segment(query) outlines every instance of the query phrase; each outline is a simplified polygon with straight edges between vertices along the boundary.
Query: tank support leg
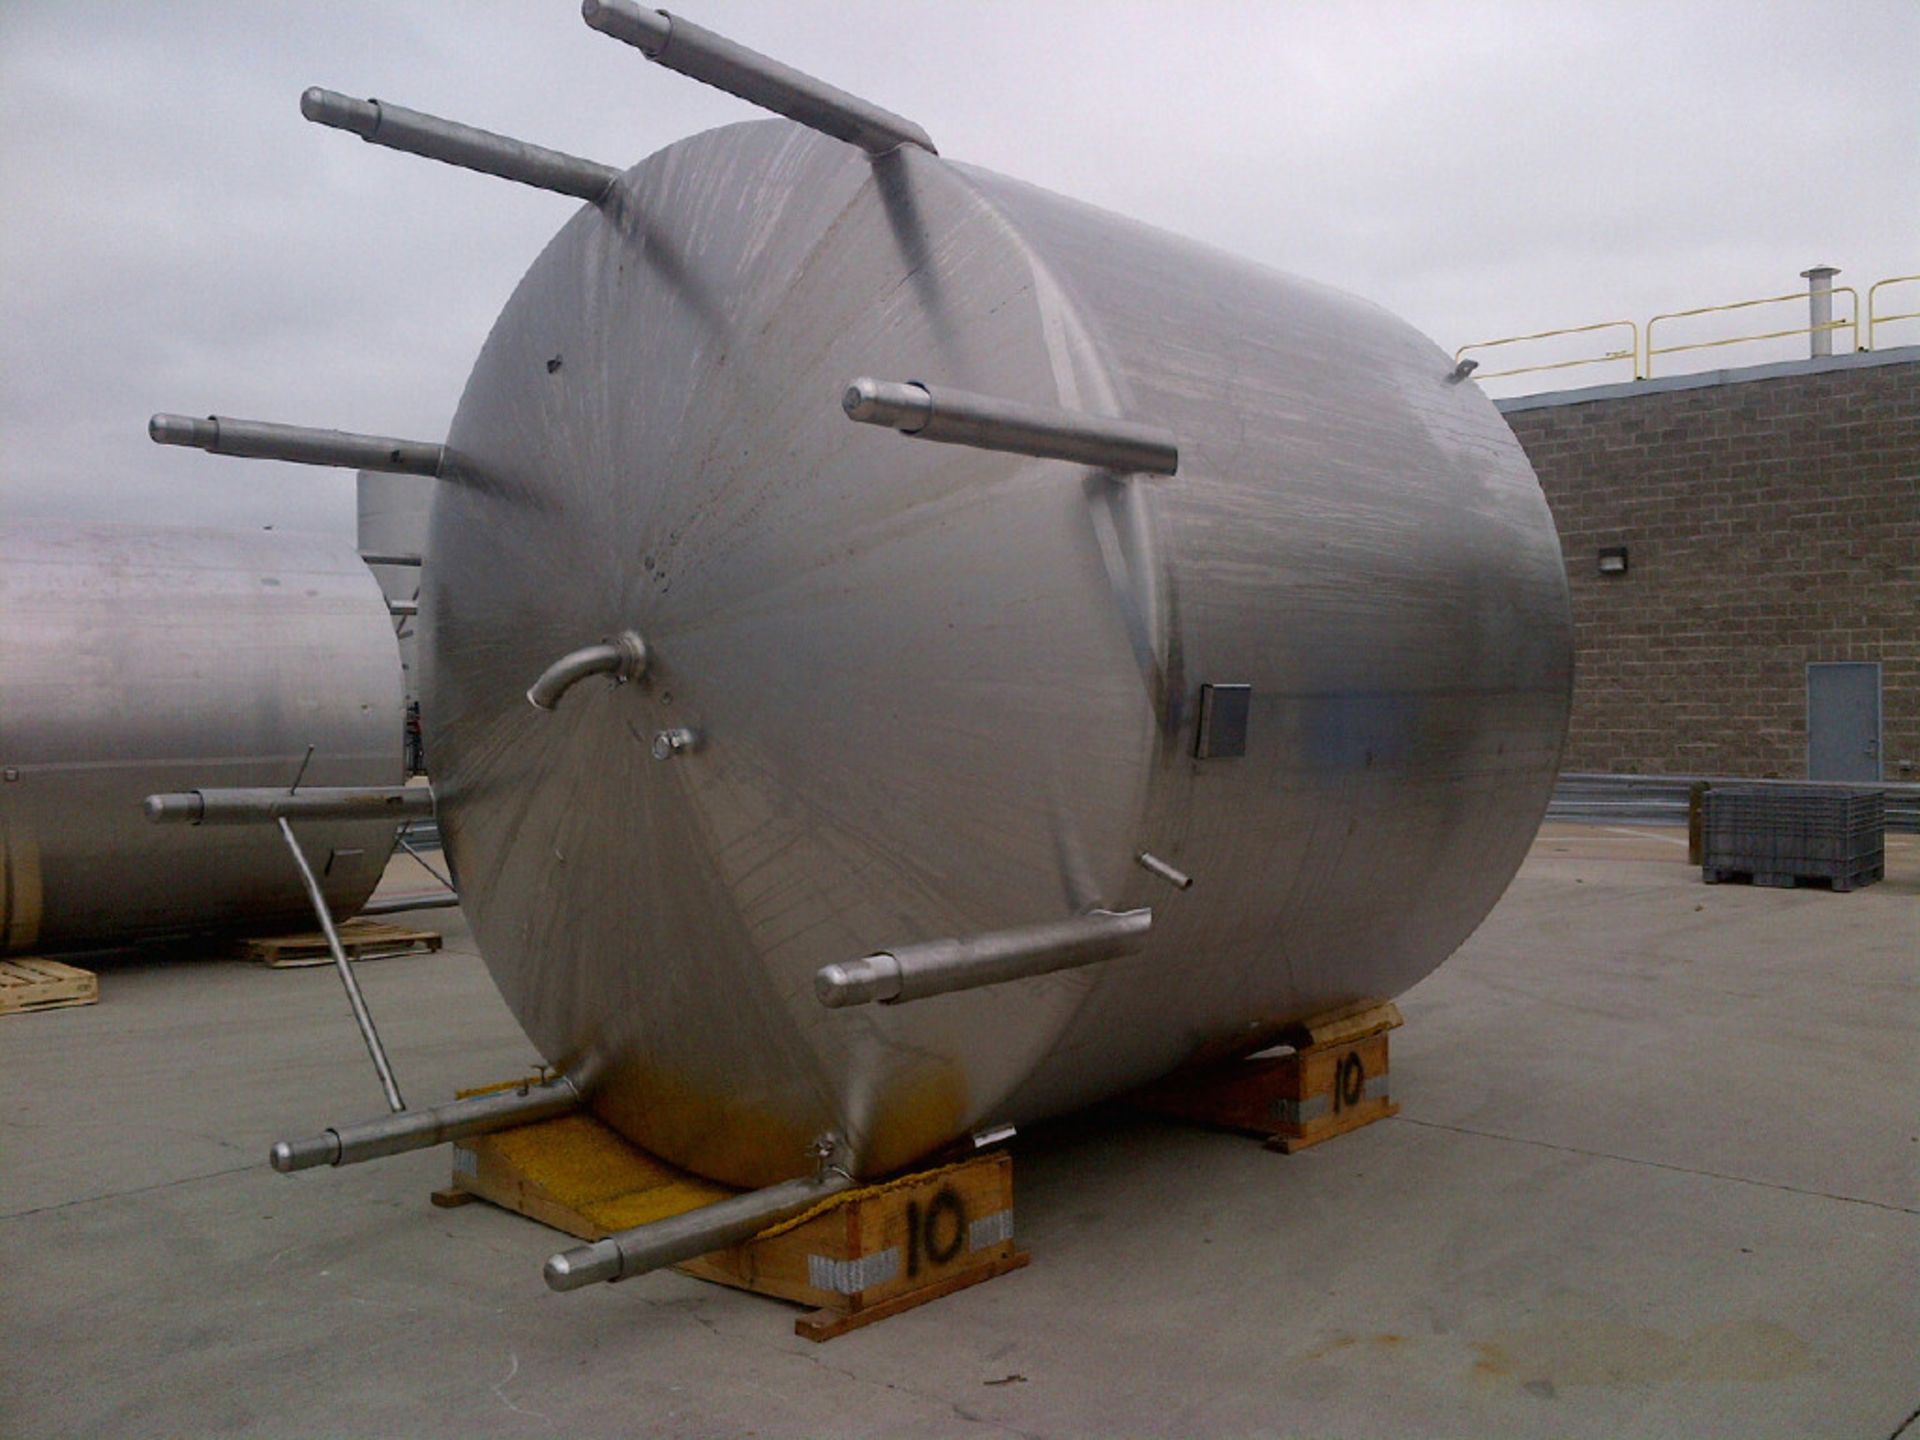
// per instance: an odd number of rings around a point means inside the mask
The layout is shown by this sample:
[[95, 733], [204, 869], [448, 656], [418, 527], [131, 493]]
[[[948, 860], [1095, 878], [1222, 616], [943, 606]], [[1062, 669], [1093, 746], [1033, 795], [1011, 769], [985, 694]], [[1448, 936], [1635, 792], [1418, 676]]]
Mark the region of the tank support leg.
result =
[[342, 981], [356, 1023], [360, 1030], [391, 1110], [398, 1113], [406, 1108], [391, 1067], [352, 968], [342, 946], [325, 896], [284, 814], [277, 819], [278, 827], [292, 855]]

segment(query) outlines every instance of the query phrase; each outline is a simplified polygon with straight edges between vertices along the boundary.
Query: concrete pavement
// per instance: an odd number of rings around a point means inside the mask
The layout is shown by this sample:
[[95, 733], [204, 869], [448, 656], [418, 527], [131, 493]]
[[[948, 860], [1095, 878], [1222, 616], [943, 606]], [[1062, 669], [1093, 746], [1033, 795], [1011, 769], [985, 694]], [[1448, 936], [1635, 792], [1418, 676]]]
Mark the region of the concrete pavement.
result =
[[[461, 1436], [1705, 1435], [1891, 1437], [1920, 1405], [1920, 843], [1891, 836], [1889, 880], [1850, 895], [1701, 885], [1676, 832], [1553, 825], [1488, 923], [1444, 969], [1401, 1000], [1408, 1024], [1392, 1040], [1399, 1117], [1295, 1156], [1112, 1108], [1035, 1129], [1015, 1143], [1018, 1228], [1033, 1266], [822, 1346], [792, 1336], [790, 1307], [668, 1274], [559, 1297], [538, 1276], [555, 1235], [483, 1204], [442, 1212], [425, 1201], [448, 1172], [444, 1150], [283, 1178], [263, 1163], [271, 1140], [381, 1111], [380, 1095], [331, 970], [271, 971], [224, 960], [128, 958], [102, 968], [102, 1005], [0, 1020], [0, 1434], [11, 1435]], [[360, 973], [410, 1101], [525, 1070], [535, 1057], [492, 989], [455, 910], [419, 917], [448, 933], [441, 955], [369, 963]]]

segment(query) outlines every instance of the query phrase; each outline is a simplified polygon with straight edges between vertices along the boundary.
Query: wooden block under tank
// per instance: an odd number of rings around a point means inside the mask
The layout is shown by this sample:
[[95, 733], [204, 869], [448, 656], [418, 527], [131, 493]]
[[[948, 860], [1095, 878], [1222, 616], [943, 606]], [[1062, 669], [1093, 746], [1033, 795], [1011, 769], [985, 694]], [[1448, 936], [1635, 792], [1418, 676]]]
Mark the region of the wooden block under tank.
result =
[[1389, 1003], [1349, 1007], [1290, 1026], [1280, 1038], [1294, 1047], [1290, 1053], [1259, 1056], [1170, 1076], [1133, 1095], [1134, 1104], [1155, 1113], [1264, 1136], [1272, 1147], [1288, 1154], [1395, 1114], [1399, 1108], [1390, 1098], [1388, 1032], [1403, 1023], [1397, 1007]]
[[[815, 1307], [795, 1321], [796, 1334], [822, 1341], [1028, 1264], [1030, 1256], [1013, 1244], [1012, 1157], [998, 1150], [837, 1195], [741, 1244], [715, 1251], [676, 1267], [688, 1275]], [[632, 1144], [590, 1116], [577, 1113], [456, 1144], [452, 1186], [432, 1197], [443, 1206], [479, 1197], [585, 1240], [686, 1212], [736, 1193], [673, 1168]]]

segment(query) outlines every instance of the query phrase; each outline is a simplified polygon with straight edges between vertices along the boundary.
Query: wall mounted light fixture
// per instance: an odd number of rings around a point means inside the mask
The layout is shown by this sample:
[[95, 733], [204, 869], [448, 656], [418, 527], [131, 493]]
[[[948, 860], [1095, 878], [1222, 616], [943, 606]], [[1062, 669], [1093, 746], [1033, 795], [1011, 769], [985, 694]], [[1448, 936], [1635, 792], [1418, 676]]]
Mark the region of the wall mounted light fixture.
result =
[[1623, 576], [1628, 570], [1628, 546], [1617, 546], [1601, 547], [1598, 552], [1598, 572], [1604, 576]]

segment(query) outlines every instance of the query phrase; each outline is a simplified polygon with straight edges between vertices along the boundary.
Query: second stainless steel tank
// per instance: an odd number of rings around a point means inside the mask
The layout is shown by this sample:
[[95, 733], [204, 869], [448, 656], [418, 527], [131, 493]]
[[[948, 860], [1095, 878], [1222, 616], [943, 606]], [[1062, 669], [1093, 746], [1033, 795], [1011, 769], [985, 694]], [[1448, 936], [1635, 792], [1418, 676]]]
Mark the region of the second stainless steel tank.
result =
[[[295, 780], [309, 744], [314, 753], [301, 778], [306, 785], [394, 785], [401, 780], [402, 715], [398, 655], [385, 601], [352, 545], [330, 537], [280, 532], [19, 523], [0, 528], [0, 875], [0, 936], [8, 953], [82, 948], [240, 925], [309, 928], [313, 922], [299, 876], [277, 833], [257, 826], [155, 827], [142, 814], [149, 794], [217, 786], [287, 786]], [[392, 821], [303, 823], [296, 828], [332, 907], [343, 916], [359, 908], [378, 882], [395, 840]]]

